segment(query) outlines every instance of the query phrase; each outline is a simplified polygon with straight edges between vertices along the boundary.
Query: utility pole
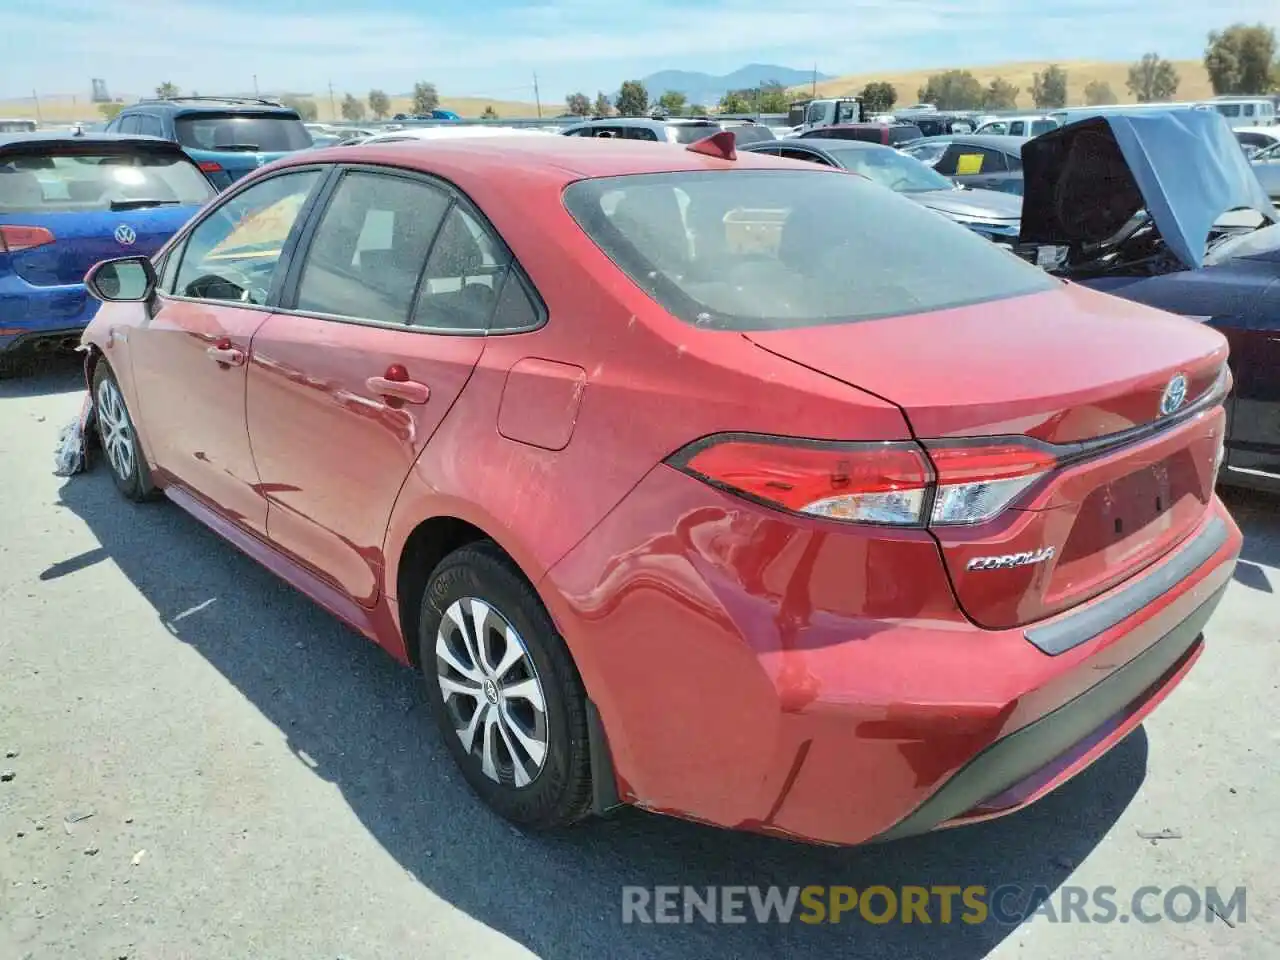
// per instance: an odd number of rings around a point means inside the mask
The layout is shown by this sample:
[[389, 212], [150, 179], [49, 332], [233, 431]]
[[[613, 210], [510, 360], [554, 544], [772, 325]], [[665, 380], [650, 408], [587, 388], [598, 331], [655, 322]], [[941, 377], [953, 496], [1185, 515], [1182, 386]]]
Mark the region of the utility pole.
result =
[[542, 112], [538, 82], [537, 74], [534, 71], [533, 78], [533, 85], [538, 118], [542, 119]]
[[258, 78], [255, 73], [253, 76], [253, 84], [255, 96], [260, 96]]
[[814, 99], [816, 99], [817, 69], [815, 62], [813, 69], [812, 80], [812, 95]]
[[331, 109], [331, 119], [336, 120], [338, 116], [334, 96], [333, 85], [331, 80], [328, 85], [329, 97]]
[[36, 116], [37, 123], [38, 125], [42, 124], [42, 119], [40, 107], [40, 103], [37, 90], [33, 89], [32, 94]]

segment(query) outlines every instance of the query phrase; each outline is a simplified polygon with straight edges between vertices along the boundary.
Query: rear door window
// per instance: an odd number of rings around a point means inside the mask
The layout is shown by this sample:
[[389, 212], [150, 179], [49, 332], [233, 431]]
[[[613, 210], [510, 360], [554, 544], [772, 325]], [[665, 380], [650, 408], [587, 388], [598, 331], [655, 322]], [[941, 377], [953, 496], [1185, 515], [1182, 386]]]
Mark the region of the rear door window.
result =
[[286, 152], [303, 149], [312, 145], [310, 134], [296, 115], [277, 113], [201, 113], [181, 116], [175, 120], [177, 139], [184, 147], [209, 151]]
[[1057, 128], [1058, 124], [1052, 120], [1037, 120], [1032, 123], [1031, 128], [1031, 136], [1038, 136], [1053, 130]]
[[141, 115], [137, 118], [139, 122], [139, 133], [145, 135], [158, 137], [162, 137], [164, 133], [162, 124], [159, 118], [151, 115]]
[[449, 211], [432, 247], [420, 285], [418, 301], [412, 319], [414, 325], [441, 331], [472, 332], [487, 330], [511, 265], [511, 257], [505, 246], [461, 204], [455, 204]]
[[785, 158], [810, 162], [828, 166], [832, 166], [825, 159], [820, 156], [810, 152], [791, 148], [781, 148], [780, 155]]
[[123, 145], [95, 150], [35, 151], [0, 155], [0, 212], [76, 212], [136, 209], [151, 206], [203, 204], [214, 195], [214, 189], [190, 159], [176, 150], [154, 151]]
[[624, 139], [648, 141], [656, 142], [659, 138], [656, 131], [648, 127], [633, 126], [624, 128], [623, 133]]
[[137, 134], [141, 132], [141, 118], [137, 115], [129, 115], [120, 119], [118, 131], [122, 134]]
[[407, 324], [414, 295], [430, 248], [450, 204], [449, 194], [423, 181], [411, 178], [358, 171], [346, 173], [336, 188], [317, 227], [303, 264], [296, 297], [296, 310], [394, 324]]
[[1025, 132], [1025, 123], [1022, 121], [1014, 121], [1009, 125], [1008, 134], [1014, 136], [1022, 136]]

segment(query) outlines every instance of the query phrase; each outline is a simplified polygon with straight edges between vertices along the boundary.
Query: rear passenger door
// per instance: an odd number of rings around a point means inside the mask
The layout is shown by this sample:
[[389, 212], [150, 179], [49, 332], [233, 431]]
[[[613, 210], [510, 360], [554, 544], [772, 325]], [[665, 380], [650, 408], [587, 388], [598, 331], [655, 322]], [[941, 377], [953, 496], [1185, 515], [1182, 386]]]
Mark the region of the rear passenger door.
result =
[[406, 475], [464, 388], [484, 349], [485, 335], [495, 320], [507, 327], [536, 324], [532, 303], [505, 247], [477, 211], [445, 182], [406, 172], [352, 166], [334, 180], [289, 272], [278, 309], [255, 335], [247, 395], [249, 434], [268, 507], [268, 537], [362, 605], [378, 600], [383, 539], [394, 502]]

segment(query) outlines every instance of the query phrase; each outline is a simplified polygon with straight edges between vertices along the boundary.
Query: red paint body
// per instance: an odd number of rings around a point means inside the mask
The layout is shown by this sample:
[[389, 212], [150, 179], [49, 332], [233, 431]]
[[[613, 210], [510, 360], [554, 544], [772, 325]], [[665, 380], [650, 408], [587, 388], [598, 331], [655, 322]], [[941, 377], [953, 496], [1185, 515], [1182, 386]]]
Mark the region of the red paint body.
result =
[[[1058, 708], [1146, 650], [1228, 582], [1241, 535], [1212, 493], [1224, 418], [1219, 404], [1173, 427], [1054, 471], [989, 523], [940, 529], [870, 527], [779, 512], [715, 488], [663, 462], [694, 439], [732, 431], [843, 441], [904, 441], [1014, 433], [1066, 444], [1149, 424], [1173, 370], [1186, 373], [1192, 400], [1210, 392], [1227, 355], [1217, 332], [1078, 287], [935, 314], [747, 335], [695, 328], [672, 317], [629, 280], [571, 220], [560, 199], [565, 185], [581, 177], [664, 171], [777, 167], [783, 161], [743, 154], [731, 161], [671, 148], [550, 137], [353, 147], [294, 156], [242, 184], [289, 165], [363, 163], [425, 171], [450, 182], [472, 199], [506, 241], [546, 303], [549, 321], [533, 332], [487, 337], [448, 336], [160, 297], [155, 305], [105, 304], [85, 336], [117, 373], [156, 479], [176, 502], [404, 662], [411, 658], [400, 619], [419, 599], [397, 594], [413, 532], [439, 517], [465, 521], [502, 546], [535, 586], [564, 636], [603, 724], [621, 800], [710, 823], [837, 843], [860, 843], [895, 825], [988, 745]], [[1057, 657], [1028, 643], [1022, 626], [1099, 601], [1156, 573], [1216, 517], [1230, 534], [1209, 561], [1121, 623]], [[1122, 738], [1173, 686], [1200, 652], [1198, 643], [1174, 669], [1066, 755], [958, 819], [979, 819], [1016, 808], [1055, 787]], [[1051, 545], [1059, 551], [1053, 564], [968, 573], [967, 560]], [[1155, 518], [1132, 513], [1153, 491], [1169, 499]], [[425, 391], [383, 392], [407, 380]]]

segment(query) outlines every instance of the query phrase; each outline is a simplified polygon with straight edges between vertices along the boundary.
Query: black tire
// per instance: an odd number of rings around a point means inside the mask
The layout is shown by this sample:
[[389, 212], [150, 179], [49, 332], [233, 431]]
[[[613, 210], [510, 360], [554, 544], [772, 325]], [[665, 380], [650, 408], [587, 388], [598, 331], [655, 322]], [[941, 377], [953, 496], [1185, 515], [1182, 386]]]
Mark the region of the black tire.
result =
[[[137, 433], [118, 383], [113, 372], [105, 360], [98, 363], [93, 380], [94, 421], [102, 454], [118, 490], [128, 499], [135, 502], [142, 502], [155, 499], [158, 493], [138, 440]], [[127, 430], [127, 444], [133, 455], [127, 469], [122, 469], [117, 459], [108, 448], [108, 427], [105, 423], [100, 406], [102, 402], [104, 389], [113, 390], [118, 399], [120, 415]]]
[[[510, 561], [494, 544], [484, 541], [463, 547], [446, 557], [432, 573], [421, 602], [419, 627], [420, 660], [432, 709], [448, 749], [474, 792], [502, 817], [522, 827], [547, 830], [572, 824], [590, 813], [591, 787], [585, 691], [571, 656], [539, 598]], [[516, 630], [544, 702], [545, 757], [530, 782], [517, 786], [515, 755], [506, 743], [521, 745], [512, 732], [503, 740], [501, 728], [493, 731], [498, 762], [490, 764], [498, 779], [485, 771], [482, 721], [470, 750], [459, 733], [459, 711], [469, 700], [455, 695], [448, 704], [441, 688], [442, 658], [437, 656], [437, 634], [450, 607], [465, 615], [471, 599], [480, 600]], [[504, 718], [522, 712], [525, 719], [535, 714], [521, 699], [508, 700], [496, 690], [487, 704], [476, 697], [474, 714], [487, 709], [497, 715], [500, 696]], [[529, 676], [524, 658], [504, 673], [505, 690], [511, 690], [513, 682]], [[446, 633], [461, 638], [456, 622]], [[498, 635], [486, 627], [486, 644]], [[491, 645], [491, 661], [502, 658]], [[465, 682], [466, 678], [454, 671], [450, 675]], [[534, 723], [520, 723], [527, 733]], [[504, 753], [510, 764], [500, 762]], [[519, 754], [527, 762], [531, 754]]]

